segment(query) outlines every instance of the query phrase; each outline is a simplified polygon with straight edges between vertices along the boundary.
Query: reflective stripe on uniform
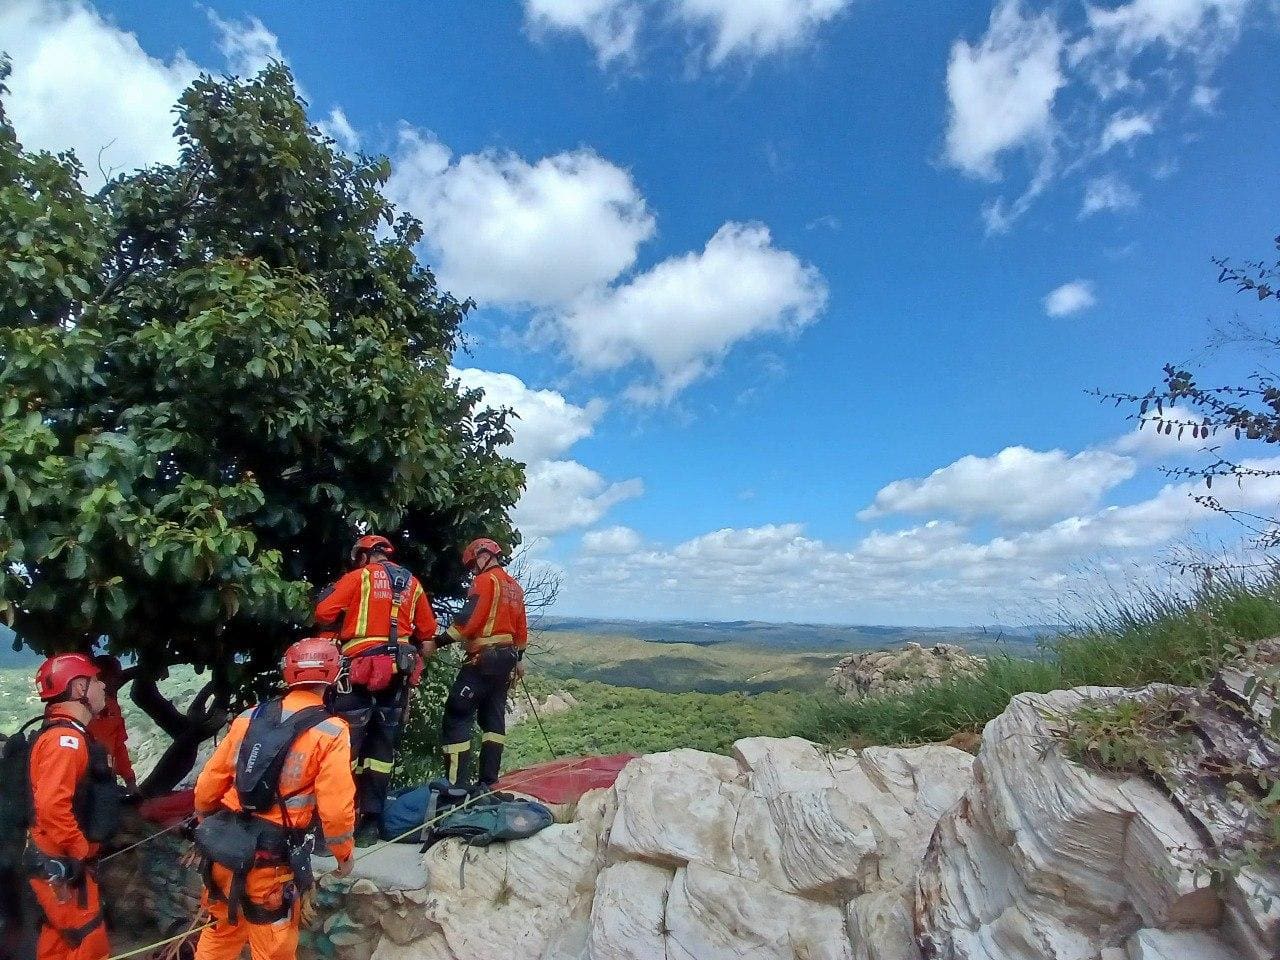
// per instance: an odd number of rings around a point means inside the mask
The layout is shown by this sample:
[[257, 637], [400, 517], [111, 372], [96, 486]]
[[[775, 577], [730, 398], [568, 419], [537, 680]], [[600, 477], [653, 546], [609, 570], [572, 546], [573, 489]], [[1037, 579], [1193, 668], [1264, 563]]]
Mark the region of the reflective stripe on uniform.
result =
[[458, 777], [461, 756], [470, 749], [470, 741], [458, 743], [444, 744], [442, 749], [448, 758], [447, 773], [446, 775], [450, 782], [456, 783]]
[[372, 586], [372, 574], [366, 566], [361, 572], [361, 590], [355, 632], [356, 636], [363, 637], [367, 634], [370, 601]]
[[482, 733], [482, 742], [505, 744], [506, 740], [506, 736], [499, 733], [486, 731]]
[[391, 774], [393, 767], [392, 762], [380, 760], [372, 758], [363, 758], [363, 769], [374, 772]]
[[315, 727], [316, 730], [329, 735], [339, 736], [348, 729], [342, 722], [334, 719], [329, 719], [322, 722]]
[[302, 809], [314, 806], [316, 800], [314, 794], [308, 793], [287, 797], [284, 801], [284, 806], [289, 810]]
[[389, 636], [358, 636], [344, 643], [341, 648], [342, 655], [350, 657], [364, 650], [377, 646], [386, 646], [389, 642]]
[[491, 646], [508, 645], [515, 643], [513, 635], [504, 633], [478, 638], [472, 642], [473, 648], [479, 648]]
[[482, 637], [487, 638], [492, 635], [495, 625], [502, 593], [501, 581], [498, 577], [494, 576], [492, 580], [494, 588], [493, 596]]
[[331, 847], [344, 843], [354, 838], [354, 832], [349, 831], [342, 834], [334, 836], [325, 836], [325, 844]]

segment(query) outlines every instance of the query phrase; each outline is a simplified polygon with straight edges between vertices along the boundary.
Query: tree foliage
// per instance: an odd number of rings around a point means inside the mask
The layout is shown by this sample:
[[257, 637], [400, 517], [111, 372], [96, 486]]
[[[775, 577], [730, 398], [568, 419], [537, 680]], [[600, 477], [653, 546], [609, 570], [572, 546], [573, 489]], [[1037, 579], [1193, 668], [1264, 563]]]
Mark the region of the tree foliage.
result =
[[[1194, 371], [1171, 363], [1164, 368], [1163, 384], [1142, 394], [1104, 394], [1105, 398], [1138, 407], [1134, 415], [1143, 428], [1209, 443], [1222, 436], [1268, 444], [1280, 443], [1280, 380], [1275, 373], [1263, 370], [1250, 374], [1242, 385], [1205, 386]], [[1211, 463], [1165, 471], [1171, 475], [1202, 480], [1207, 491], [1196, 499], [1210, 509], [1233, 517], [1255, 533], [1259, 546], [1272, 547], [1280, 543], [1280, 518], [1227, 508], [1212, 492], [1213, 483], [1225, 479], [1241, 483], [1251, 479], [1280, 476], [1279, 472], [1218, 455]], [[1238, 291], [1252, 294], [1258, 301], [1280, 303], [1280, 259], [1250, 261], [1237, 265], [1226, 259], [1215, 259], [1219, 282], [1234, 285]], [[1221, 339], [1228, 342], [1245, 342], [1262, 349], [1265, 355], [1274, 356], [1280, 349], [1280, 334], [1270, 321], [1260, 326], [1237, 323], [1235, 330]], [[1273, 241], [1280, 252], [1280, 235]]]
[[37, 651], [82, 648], [105, 634], [113, 651], [136, 656], [145, 675], [179, 662], [210, 669], [221, 699], [264, 674], [309, 619], [313, 591], [341, 573], [351, 538], [366, 529], [386, 533], [435, 597], [457, 597], [463, 583], [457, 548], [475, 535], [517, 540], [507, 515], [523, 484], [523, 468], [500, 453], [511, 438], [505, 413], [475, 408], [480, 394], [462, 390], [447, 372], [469, 305], [442, 291], [412, 252], [422, 233], [418, 221], [397, 214], [380, 191], [390, 172], [386, 158], [343, 155], [310, 124], [286, 66], [276, 64], [249, 80], [199, 78], [175, 108], [179, 161], [123, 175], [90, 196], [77, 157], [24, 150], [0, 103], [0, 564], [0, 612]]

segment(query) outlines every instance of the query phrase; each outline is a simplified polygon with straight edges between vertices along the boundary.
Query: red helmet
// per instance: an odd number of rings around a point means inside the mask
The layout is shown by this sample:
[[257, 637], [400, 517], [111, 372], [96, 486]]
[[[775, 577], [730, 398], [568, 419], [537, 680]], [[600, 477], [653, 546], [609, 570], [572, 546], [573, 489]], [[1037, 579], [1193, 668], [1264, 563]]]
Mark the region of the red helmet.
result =
[[463, 550], [462, 561], [465, 567], [471, 567], [476, 561], [480, 552], [486, 552], [499, 559], [503, 552], [498, 543], [491, 539], [485, 538], [479, 538], [474, 540]]
[[380, 550], [389, 556], [394, 554], [394, 546], [387, 538], [377, 535], [367, 535], [357, 540], [351, 551], [351, 559], [353, 563], [357, 562], [360, 554], [376, 550]]
[[38, 670], [35, 678], [39, 696], [42, 701], [47, 702], [63, 697], [67, 692], [72, 682], [80, 677], [97, 678], [100, 670], [87, 655], [79, 653], [71, 653], [52, 656], [45, 660]]
[[292, 687], [302, 684], [331, 684], [338, 679], [340, 668], [340, 655], [332, 640], [320, 638], [305, 638], [289, 646], [285, 652], [283, 660], [283, 672], [286, 685]]

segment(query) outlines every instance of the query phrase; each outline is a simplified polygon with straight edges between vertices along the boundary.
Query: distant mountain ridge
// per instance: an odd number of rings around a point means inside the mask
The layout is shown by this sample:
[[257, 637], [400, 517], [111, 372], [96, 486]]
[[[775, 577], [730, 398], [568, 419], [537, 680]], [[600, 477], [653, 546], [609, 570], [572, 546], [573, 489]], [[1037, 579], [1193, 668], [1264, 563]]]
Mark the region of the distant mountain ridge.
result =
[[959, 644], [971, 648], [988, 648], [1002, 644], [1022, 648], [1033, 646], [1042, 638], [1054, 635], [1058, 629], [1050, 625], [1011, 627], [1002, 625], [957, 627], [901, 627], [895, 626], [781, 623], [748, 620], [730, 621], [702, 621], [684, 620], [660, 621], [574, 617], [547, 615], [540, 619], [536, 628], [548, 633], [568, 633], [628, 637], [655, 643], [685, 643], [701, 646], [729, 644], [760, 649], [791, 650], [851, 650], [895, 647], [913, 641], [924, 645], [943, 642]]

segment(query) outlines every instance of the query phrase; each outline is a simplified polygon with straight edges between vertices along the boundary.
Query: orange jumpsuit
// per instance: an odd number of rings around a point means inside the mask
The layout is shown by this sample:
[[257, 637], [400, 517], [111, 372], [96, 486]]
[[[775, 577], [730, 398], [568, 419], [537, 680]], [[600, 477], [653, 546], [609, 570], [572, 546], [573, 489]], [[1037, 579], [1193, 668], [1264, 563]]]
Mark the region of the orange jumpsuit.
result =
[[[349, 724], [360, 814], [367, 823], [379, 820], [389, 791], [396, 751], [406, 718], [407, 702], [406, 677], [393, 672], [394, 659], [376, 651], [387, 646], [395, 603], [391, 575], [407, 578], [395, 615], [398, 643], [429, 641], [439, 629], [428, 596], [419, 581], [403, 567], [379, 560], [347, 573], [321, 595], [315, 610], [315, 622], [340, 642], [343, 656], [372, 658], [351, 663], [351, 690], [336, 697], [332, 706]], [[374, 667], [379, 660], [386, 670], [379, 684], [361, 682], [360, 667]]]
[[[338, 860], [350, 859], [354, 850], [355, 790], [350, 767], [350, 747], [346, 724], [333, 716], [299, 735], [286, 756], [278, 790], [286, 798], [287, 816], [277, 805], [262, 816], [277, 824], [305, 829], [319, 817], [326, 845]], [[299, 910], [293, 909], [288, 916], [275, 924], [252, 924], [241, 914], [234, 925], [228, 921], [228, 904], [223, 900], [211, 900], [206, 893], [205, 904], [216, 924], [202, 932], [196, 951], [196, 960], [237, 960], [246, 941], [250, 946], [253, 960], [291, 960], [295, 957], [300, 925]], [[236, 812], [242, 808], [234, 785], [236, 760], [253, 711], [248, 709], [237, 718], [198, 777], [195, 795], [196, 814], [204, 817], [223, 807]], [[280, 908], [293, 873], [285, 865], [270, 865], [249, 870], [245, 887], [248, 897], [261, 907]], [[322, 697], [316, 692], [301, 689], [288, 692], [283, 701], [283, 719], [304, 708], [323, 705]], [[231, 872], [214, 864], [214, 880], [225, 895], [231, 886]]]
[[[46, 710], [46, 717], [71, 721], [72, 726], [60, 724], [41, 732], [32, 747], [30, 757], [30, 776], [34, 804], [30, 841], [44, 856], [84, 861], [97, 853], [97, 845], [88, 840], [73, 812], [73, 796], [89, 769], [89, 737], [86, 728], [75, 719], [70, 705], [53, 705]], [[100, 906], [99, 891], [95, 878], [86, 871], [82, 885], [70, 889], [68, 898], [62, 900], [54, 886], [40, 876], [29, 881], [44, 917], [37, 947], [37, 960], [102, 960], [111, 954]], [[72, 944], [80, 937], [78, 946]]]
[[129, 784], [134, 784], [136, 780], [127, 746], [127, 733], [122, 712], [117, 697], [113, 695], [108, 695], [105, 708], [101, 714], [91, 720], [88, 726], [88, 733], [107, 750], [114, 772]]
[[476, 575], [464, 606], [441, 642], [463, 641], [466, 657], [446, 701], [442, 724], [442, 744], [448, 780], [457, 785], [468, 779], [473, 721], [477, 720], [482, 732], [478, 774], [480, 782], [491, 786], [498, 779], [505, 740], [505, 709], [512, 673], [528, 642], [527, 620], [523, 589], [502, 567], [493, 566]]

